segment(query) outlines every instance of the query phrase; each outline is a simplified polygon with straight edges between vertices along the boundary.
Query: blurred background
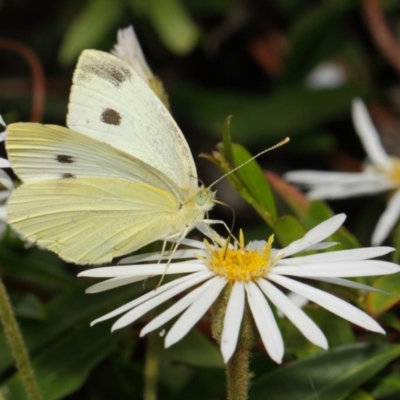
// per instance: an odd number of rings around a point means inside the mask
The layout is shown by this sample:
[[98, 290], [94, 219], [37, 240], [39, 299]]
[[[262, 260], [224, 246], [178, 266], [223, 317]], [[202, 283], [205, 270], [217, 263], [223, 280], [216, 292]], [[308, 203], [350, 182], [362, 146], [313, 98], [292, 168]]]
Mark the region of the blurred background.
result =
[[[290, 135], [290, 143], [258, 159], [262, 167], [278, 174], [291, 170], [307, 168], [327, 170], [360, 171], [365, 155], [351, 122], [350, 107], [353, 97], [364, 98], [388, 153], [400, 156], [400, 6], [397, 0], [269, 0], [73, 0], [61, 2], [46, 0], [1, 0], [0, 5], [0, 111], [6, 122], [29, 121], [65, 125], [69, 92], [73, 71], [80, 52], [87, 48], [109, 51], [115, 43], [118, 29], [133, 25], [151, 69], [163, 81], [171, 103], [171, 110], [188, 141], [197, 164], [200, 178], [208, 185], [222, 174], [209, 161], [196, 157], [200, 152], [211, 152], [221, 137], [225, 117], [232, 114], [231, 129], [233, 140], [245, 146], [254, 154]], [[54, 255], [36, 248], [28, 249], [8, 230], [0, 244], [0, 271], [8, 286], [29, 347], [48, 390], [48, 398], [88, 399], [133, 398], [131, 393], [141, 393], [145, 341], [137, 339], [138, 325], [110, 335], [108, 323], [88, 329], [89, 321], [133, 297], [142, 287], [122, 289], [118, 292], [84, 296], [84, 288], [89, 285], [74, 278], [79, 268], [65, 265]], [[162, 371], [161, 384], [166, 398], [184, 399], [191, 392], [191, 399], [216, 398], [224, 391], [224, 374], [219, 353], [208, 339], [196, 332], [186, 341], [167, 351], [162, 362], [170, 368]], [[377, 196], [331, 202], [334, 211], [348, 213], [349, 219], [347, 225], [363, 244], [368, 244], [370, 233], [384, 206], [384, 197]], [[244, 227], [248, 237], [267, 237], [269, 230], [247, 204], [223, 181], [218, 188], [218, 198], [234, 207], [237, 214], [237, 226]], [[0, 375], [15, 399], [23, 398], [4, 340], [0, 338]], [[211, 217], [232, 220], [232, 212], [217, 206]], [[217, 388], [209, 394], [195, 392], [203, 384]], [[291, 351], [289, 344], [289, 356], [299, 357], [301, 352]], [[196, 372], [181, 367], [182, 363], [196, 368]], [[179, 381], [172, 384], [169, 374], [175, 374]], [[263, 360], [264, 369], [273, 368], [268, 361]], [[63, 374], [48, 374], [62, 369]], [[212, 385], [203, 383], [212, 378]]]

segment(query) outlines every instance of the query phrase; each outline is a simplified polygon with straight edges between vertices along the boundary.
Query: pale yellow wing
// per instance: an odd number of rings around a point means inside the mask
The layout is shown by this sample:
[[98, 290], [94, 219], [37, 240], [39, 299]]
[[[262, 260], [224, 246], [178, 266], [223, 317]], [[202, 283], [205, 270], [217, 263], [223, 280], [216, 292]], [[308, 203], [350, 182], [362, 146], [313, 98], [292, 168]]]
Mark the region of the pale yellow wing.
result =
[[129, 64], [123, 60], [108, 53], [95, 50], [84, 50], [79, 58], [74, 75], [68, 107], [67, 126], [76, 131], [84, 134], [124, 151], [150, 165], [162, 173], [166, 173], [177, 186], [198, 186], [197, 175], [192, 155], [185, 138], [169, 112], [155, 94]]
[[[171, 217], [177, 214], [180, 206], [176, 199], [167, 192], [150, 186], [121, 179], [92, 177], [77, 179], [58, 179], [25, 183], [13, 193], [8, 204], [9, 219], [13, 227], [24, 236], [44, 247], [55, 252], [63, 259], [79, 264], [97, 264], [109, 262], [114, 258], [131, 252], [153, 241], [164, 238], [171, 234]], [[185, 223], [179, 228], [183, 231]]]
[[181, 189], [174, 184], [169, 177], [140, 160], [136, 159], [130, 155], [111, 146], [64, 127], [53, 125], [45, 125], [34, 123], [15, 123], [7, 126], [6, 149], [14, 171], [23, 182], [31, 182], [51, 179], [94, 177], [124, 178], [132, 181], [144, 183], [172, 193], [179, 199], [181, 198]]

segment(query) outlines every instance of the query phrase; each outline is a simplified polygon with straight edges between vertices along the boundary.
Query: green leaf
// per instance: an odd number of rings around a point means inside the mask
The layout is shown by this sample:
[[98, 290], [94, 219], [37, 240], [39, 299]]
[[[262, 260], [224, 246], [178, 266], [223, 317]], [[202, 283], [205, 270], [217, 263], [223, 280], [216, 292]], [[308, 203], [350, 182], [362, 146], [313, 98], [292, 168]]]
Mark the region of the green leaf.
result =
[[373, 287], [395, 295], [396, 296], [391, 296], [376, 292], [368, 292], [366, 300], [366, 305], [368, 312], [374, 316], [377, 316], [388, 310], [399, 302], [400, 292], [400, 273], [397, 273], [380, 277], [374, 280]]
[[347, 399], [348, 400], [374, 400], [374, 398], [368, 393], [363, 390], [359, 389], [358, 389], [350, 395]]
[[148, 17], [157, 31], [160, 39], [166, 46], [171, 51], [179, 55], [184, 55], [191, 51], [197, 44], [200, 34], [199, 29], [189, 14], [183, 3], [179, 0], [142, 0], [141, 5], [147, 12]]
[[[111, 333], [108, 326], [102, 325], [92, 328], [85, 326], [74, 332], [69, 334], [56, 343], [48, 347], [38, 356], [33, 358], [32, 362], [36, 377], [44, 399], [49, 400], [54, 400], [63, 398], [81, 387], [86, 380], [91, 370], [114, 349], [120, 337], [120, 334]], [[2, 390], [7, 392], [7, 400], [20, 400], [25, 399], [24, 389], [18, 376], [15, 375], [7, 381]]]
[[283, 248], [296, 240], [299, 239], [305, 235], [306, 231], [304, 227], [298, 219], [293, 216], [289, 215], [285, 215], [277, 219], [275, 225], [274, 230], [280, 243]]
[[400, 395], [400, 371], [392, 371], [389, 375], [385, 376], [373, 390], [372, 393], [373, 398], [377, 400], [382, 398], [386, 398], [387, 396]]
[[17, 301], [13, 302], [13, 307], [15, 315], [19, 318], [21, 317], [26, 318], [40, 320], [44, 320], [46, 317], [46, 312], [44, 304], [39, 297], [29, 293], [24, 295], [17, 299]]
[[315, 90], [311, 90], [301, 85], [296, 85], [278, 90], [267, 96], [258, 96], [235, 92], [220, 91], [192, 85], [180, 85], [178, 90], [170, 94], [175, 103], [173, 108], [179, 111], [181, 119], [189, 121], [199, 129], [207, 131], [219, 138], [221, 122], [228, 115], [233, 115], [234, 127], [232, 134], [234, 141], [249, 146], [255, 144], [268, 145], [282, 139], [286, 136], [291, 136], [292, 142], [287, 146], [296, 146], [295, 138], [310, 130], [314, 129], [325, 122], [349, 113], [352, 98], [362, 95], [362, 90], [356, 86], [348, 85], [336, 88]]
[[[320, 223], [332, 217], [334, 214], [331, 209], [325, 201], [315, 200], [310, 203], [310, 207], [307, 216], [304, 220], [305, 225], [310, 229]], [[332, 240], [338, 242], [338, 246], [335, 247], [335, 250], [347, 249], [351, 249], [359, 247], [358, 239], [353, 235], [342, 225], [332, 236]]]
[[253, 382], [250, 392], [250, 399], [255, 400], [292, 400], [296, 399], [307, 400], [343, 400], [351, 393], [374, 376], [389, 363], [400, 355], [400, 345], [358, 343], [335, 348], [319, 355], [290, 363], [267, 374]]
[[395, 249], [395, 251], [391, 254], [391, 258], [392, 262], [396, 263], [400, 263], [400, 223], [398, 223], [394, 231], [393, 238], [393, 246]]
[[223, 368], [224, 366], [223, 360], [220, 351], [217, 346], [196, 329], [192, 329], [184, 338], [174, 345], [164, 351], [164, 357], [172, 361], [186, 364], [197, 367], [202, 367]]
[[[48, 251], [43, 251], [35, 246], [29, 249], [13, 248], [0, 243], [0, 258], [2, 261], [2, 274], [4, 279], [11, 279], [20, 283], [27, 284], [32, 287], [40, 288], [42, 292], [53, 294], [62, 290], [69, 290], [76, 284], [76, 278], [64, 270], [65, 263], [56, 255]], [[19, 240], [17, 246], [22, 246], [21, 241]]]
[[[84, 288], [81, 286], [57, 297], [53, 300], [47, 303], [45, 310], [47, 318], [43, 321], [30, 321], [24, 320], [20, 321], [20, 327], [27, 346], [31, 354], [35, 354], [68, 330], [81, 323], [88, 327], [90, 321], [106, 313], [143, 292], [142, 283], [137, 284], [132, 284], [125, 287], [118, 288], [118, 294], [114, 291], [110, 291], [89, 295], [84, 293]], [[13, 362], [6, 344], [3, 332], [0, 330], [0, 373], [11, 366]], [[107, 326], [110, 324], [103, 323]]]
[[[273, 220], [277, 218], [277, 213], [273, 194], [267, 179], [263, 171], [257, 162], [254, 160], [248, 163], [237, 170], [236, 173], [239, 177], [241, 181], [249, 192], [254, 200]], [[234, 143], [232, 147], [234, 162], [234, 166], [238, 166], [243, 164], [252, 158], [252, 155], [242, 146]]]
[[117, 26], [117, 23], [124, 14], [124, 10], [123, 3], [119, 0], [110, 1], [108, 0], [88, 0], [84, 5], [79, 15], [74, 18], [69, 26], [60, 49], [59, 58], [62, 65], [67, 65], [75, 61], [81, 52], [85, 49], [92, 48], [99, 44], [102, 38]]

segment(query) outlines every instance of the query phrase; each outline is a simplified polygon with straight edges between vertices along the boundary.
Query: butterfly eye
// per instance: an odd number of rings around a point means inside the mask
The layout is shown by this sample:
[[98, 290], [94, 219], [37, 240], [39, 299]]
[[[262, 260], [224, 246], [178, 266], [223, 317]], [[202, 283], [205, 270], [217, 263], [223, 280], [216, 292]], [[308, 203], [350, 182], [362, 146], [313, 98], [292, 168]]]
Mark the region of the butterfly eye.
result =
[[208, 198], [207, 194], [203, 192], [200, 192], [196, 195], [195, 200], [197, 205], [200, 206], [204, 206], [208, 200]]

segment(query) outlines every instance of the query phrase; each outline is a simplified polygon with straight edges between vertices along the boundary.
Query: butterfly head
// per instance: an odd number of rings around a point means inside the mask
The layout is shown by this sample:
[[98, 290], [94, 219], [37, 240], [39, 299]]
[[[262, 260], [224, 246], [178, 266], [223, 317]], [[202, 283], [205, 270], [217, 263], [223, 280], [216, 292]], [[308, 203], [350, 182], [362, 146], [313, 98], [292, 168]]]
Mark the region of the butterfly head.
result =
[[215, 203], [215, 192], [210, 189], [203, 186], [201, 186], [195, 197], [195, 202], [197, 207], [203, 211], [206, 212], [212, 209]]

